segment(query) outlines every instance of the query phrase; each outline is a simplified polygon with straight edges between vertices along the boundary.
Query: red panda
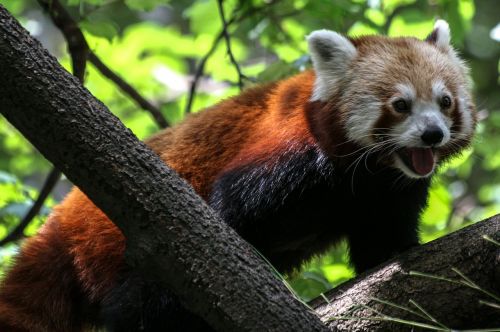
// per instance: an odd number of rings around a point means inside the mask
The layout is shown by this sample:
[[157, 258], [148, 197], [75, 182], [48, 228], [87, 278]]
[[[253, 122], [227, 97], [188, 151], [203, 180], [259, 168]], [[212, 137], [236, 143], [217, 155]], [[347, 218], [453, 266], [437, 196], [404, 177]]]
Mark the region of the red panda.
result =
[[[248, 89], [240, 95], [224, 101], [149, 139], [147, 143], [161, 158], [191, 184], [200, 195], [244, 238], [252, 244], [280, 271], [288, 272], [312, 256], [324, 251], [342, 237], [349, 241], [352, 264], [359, 273], [418, 243], [418, 219], [426, 203], [431, 176], [441, 164], [470, 144], [476, 124], [475, 106], [472, 102], [467, 69], [450, 45], [449, 27], [445, 21], [438, 21], [427, 40], [370, 36], [350, 39], [332, 31], [322, 30], [312, 33], [307, 37], [313, 68], [281, 81]], [[0, 288], [0, 331], [77, 331], [104, 326], [111, 331], [210, 331], [205, 322], [180, 306], [174, 294], [160, 287], [146, 276], [136, 274], [128, 269], [123, 260], [125, 242], [120, 230], [76, 187], [53, 212], [37, 235], [27, 240]]]

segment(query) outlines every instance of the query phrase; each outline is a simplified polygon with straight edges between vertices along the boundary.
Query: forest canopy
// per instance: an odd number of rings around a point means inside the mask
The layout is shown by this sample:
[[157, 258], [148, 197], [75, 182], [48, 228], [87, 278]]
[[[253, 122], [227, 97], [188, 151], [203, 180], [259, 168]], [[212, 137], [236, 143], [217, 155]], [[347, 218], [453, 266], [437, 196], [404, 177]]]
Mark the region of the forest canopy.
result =
[[[434, 1], [409, 0], [337, 1], [223, 0], [224, 21], [217, 0], [196, 1], [134, 0], [69, 0], [60, 2], [78, 24], [95, 59], [86, 67], [84, 85], [102, 101], [139, 137], [143, 139], [158, 131], [165, 124], [152, 114], [155, 110], [170, 126], [180, 122], [189, 112], [198, 112], [224, 98], [238, 94], [240, 89], [292, 75], [311, 66], [304, 36], [317, 29], [329, 29], [355, 36], [370, 34], [382, 34], [423, 38], [430, 32], [436, 19], [441, 18], [449, 22], [452, 33], [452, 42], [471, 69], [476, 102], [481, 120], [473, 147], [441, 169], [433, 182], [429, 202], [421, 223], [421, 239], [424, 243], [500, 212], [500, 155], [495, 138], [500, 130], [500, 12], [497, 1], [446, 0]], [[4, 118], [0, 116], [0, 239], [5, 238], [23, 220], [37, 198], [41, 187], [53, 167]], [[289, 277], [291, 285], [303, 299], [309, 300], [355, 275], [348, 263], [346, 245], [342, 244], [305, 266], [303, 270]], [[36, 0], [0, 0], [3, 5], [71, 72], [71, 61], [65, 38]], [[72, 185], [63, 177], [45, 201], [38, 214], [22, 232], [27, 236], [34, 234], [55, 204], [63, 198]], [[0, 269], [6, 269], [23, 236], [2, 245], [0, 249]], [[142, 103], [121, 85], [104, 74], [98, 61], [129, 85], [147, 104]]]

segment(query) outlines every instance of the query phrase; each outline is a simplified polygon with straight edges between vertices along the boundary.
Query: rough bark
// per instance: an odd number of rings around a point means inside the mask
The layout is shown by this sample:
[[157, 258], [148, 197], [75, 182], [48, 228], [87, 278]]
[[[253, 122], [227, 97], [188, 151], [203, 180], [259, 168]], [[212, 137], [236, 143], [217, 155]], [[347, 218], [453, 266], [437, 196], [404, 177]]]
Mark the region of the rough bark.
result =
[[291, 294], [267, 264], [258, 257], [252, 247], [241, 239], [235, 232], [222, 222], [186, 182], [182, 180], [142, 143], [71, 75], [31, 37], [4, 8], [0, 6], [0, 111], [38, 149], [76, 184], [116, 223], [127, 239], [127, 262], [139, 270], [155, 276], [166, 286], [175, 291], [185, 306], [197, 313], [216, 329], [222, 331], [323, 331], [328, 330], [316, 316]]
[[493, 239], [500, 240], [500, 215], [499, 215], [411, 250], [376, 268], [330, 291], [326, 295], [330, 303], [321, 298], [312, 301], [312, 305], [331, 329], [337, 331], [410, 331], [410, 326], [395, 322], [371, 320], [333, 320], [334, 317], [344, 316], [371, 317], [380, 316], [365, 307], [355, 310], [360, 305], [367, 305], [380, 311], [386, 315], [402, 319], [421, 322], [440, 327], [436, 323], [403, 310], [382, 304], [373, 298], [404, 306], [422, 314], [409, 300], [413, 300], [438, 321], [448, 328], [458, 329], [473, 328], [494, 328], [500, 332], [500, 307], [495, 309], [481, 303], [480, 300], [500, 304], [482, 292], [462, 284], [409, 274], [412, 271], [459, 280], [465, 280], [451, 269], [454, 268], [483, 289], [500, 297], [500, 247], [482, 237], [486, 235]]

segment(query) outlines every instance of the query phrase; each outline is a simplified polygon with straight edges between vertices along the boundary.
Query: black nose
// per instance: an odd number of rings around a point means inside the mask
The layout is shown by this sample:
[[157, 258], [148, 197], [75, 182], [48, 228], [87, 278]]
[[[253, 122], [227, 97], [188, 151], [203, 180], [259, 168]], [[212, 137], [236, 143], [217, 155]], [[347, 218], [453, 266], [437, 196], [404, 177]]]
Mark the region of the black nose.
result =
[[441, 142], [444, 136], [444, 134], [440, 127], [436, 126], [429, 126], [424, 132], [421, 136], [422, 141], [427, 144], [429, 145], [433, 145], [437, 144]]

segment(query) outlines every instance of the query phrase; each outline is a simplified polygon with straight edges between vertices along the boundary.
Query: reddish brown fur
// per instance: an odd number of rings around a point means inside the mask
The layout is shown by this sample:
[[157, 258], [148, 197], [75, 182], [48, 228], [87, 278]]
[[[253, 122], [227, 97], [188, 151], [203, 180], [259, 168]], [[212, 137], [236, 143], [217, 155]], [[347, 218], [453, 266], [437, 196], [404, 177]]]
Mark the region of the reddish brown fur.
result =
[[[16, 263], [3, 281], [3, 285], [0, 291], [0, 331], [76, 331], [81, 329], [86, 316], [93, 314], [92, 309], [113, 286], [123, 265], [124, 239], [121, 233], [107, 217], [76, 187], [55, 210], [38, 234], [25, 242]], [[147, 143], [165, 161], [183, 177], [188, 180], [202, 197], [207, 198], [216, 175], [224, 169], [228, 169], [276, 151], [285, 142], [296, 140], [312, 140], [306, 124], [304, 109], [310, 97], [314, 75], [311, 70], [284, 81], [249, 89], [241, 95], [225, 101], [200, 113], [192, 115], [184, 122], [174, 128], [165, 130], [149, 139]]]

